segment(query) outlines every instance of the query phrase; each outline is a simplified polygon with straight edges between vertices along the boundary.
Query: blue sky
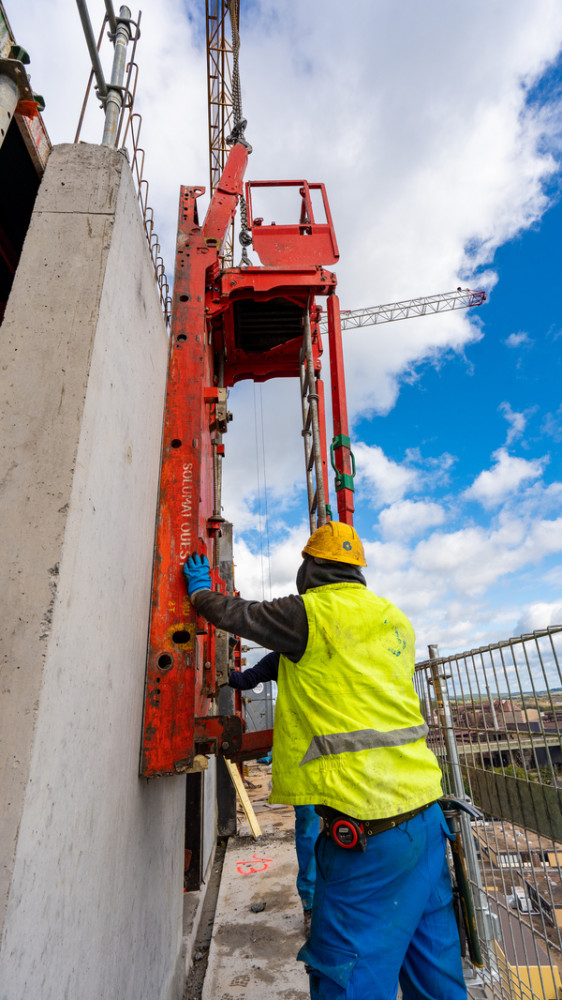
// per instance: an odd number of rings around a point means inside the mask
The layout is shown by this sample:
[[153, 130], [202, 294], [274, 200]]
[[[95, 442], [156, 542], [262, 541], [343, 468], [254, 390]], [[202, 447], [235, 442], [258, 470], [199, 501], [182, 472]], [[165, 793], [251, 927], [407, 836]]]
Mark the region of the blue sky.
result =
[[[560, 234], [562, 229], [562, 8], [557, 0], [472, 0], [461, 12], [447, 0], [355, 0], [352, 18], [337, 0], [241, 1], [241, 71], [247, 135], [254, 148], [247, 176], [257, 179], [304, 177], [326, 183], [341, 255], [336, 271], [342, 308], [354, 309], [467, 286], [487, 288], [488, 302], [479, 309], [344, 333], [349, 408], [357, 467], [357, 526], [366, 543], [369, 586], [400, 604], [415, 625], [421, 659], [429, 641], [452, 653], [562, 621], [561, 406]], [[258, 387], [236, 386], [229, 401], [235, 418], [226, 438], [224, 513], [235, 525], [237, 584], [247, 597], [291, 592], [306, 529], [298, 388], [284, 380]], [[142, 116], [149, 194], [168, 267], [172, 268], [179, 184], [208, 183], [205, 61], [201, 41], [202, 0], [161, 0], [144, 8], [137, 104]], [[67, 0], [20, 0], [6, 7], [18, 42], [30, 50], [33, 86], [47, 98], [45, 120], [53, 142], [72, 141], [89, 65], [76, 10]], [[94, 106], [87, 117], [83, 139], [100, 141], [101, 113]], [[96, 33], [103, 13], [103, 0], [89, 0]], [[265, 474], [269, 523], [263, 524]]]
[[[549, 461], [542, 478], [551, 483], [559, 479], [562, 432], [562, 319], [560, 303], [560, 278], [562, 222], [562, 204], [560, 200], [547, 211], [538, 225], [497, 249], [492, 263], [499, 279], [485, 304], [476, 312], [482, 338], [467, 346], [463, 353], [439, 357], [438, 363], [421, 363], [412, 376], [403, 381], [392, 413], [371, 420], [357, 419], [353, 428], [360, 439], [375, 440], [393, 461], [403, 462], [408, 448], [419, 447], [424, 454], [436, 457], [444, 451], [457, 459], [449, 470], [449, 487], [458, 492], [468, 487], [489, 461], [493, 451], [505, 445], [511, 431], [510, 452], [527, 460], [548, 454]], [[508, 414], [524, 414], [525, 425], [519, 434]]]

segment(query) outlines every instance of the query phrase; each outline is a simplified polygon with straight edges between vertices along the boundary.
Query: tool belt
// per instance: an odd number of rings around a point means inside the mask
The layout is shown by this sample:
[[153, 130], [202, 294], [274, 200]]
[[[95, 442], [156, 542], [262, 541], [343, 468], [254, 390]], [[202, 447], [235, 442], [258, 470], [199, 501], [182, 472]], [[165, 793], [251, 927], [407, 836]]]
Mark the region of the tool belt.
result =
[[395, 816], [371, 820], [361, 820], [345, 815], [330, 807], [324, 806], [315, 806], [315, 810], [323, 821], [321, 833], [330, 838], [340, 847], [349, 850], [364, 851], [366, 848], [367, 838], [374, 836], [405, 823], [430, 807], [435, 802], [429, 802], [418, 808]]

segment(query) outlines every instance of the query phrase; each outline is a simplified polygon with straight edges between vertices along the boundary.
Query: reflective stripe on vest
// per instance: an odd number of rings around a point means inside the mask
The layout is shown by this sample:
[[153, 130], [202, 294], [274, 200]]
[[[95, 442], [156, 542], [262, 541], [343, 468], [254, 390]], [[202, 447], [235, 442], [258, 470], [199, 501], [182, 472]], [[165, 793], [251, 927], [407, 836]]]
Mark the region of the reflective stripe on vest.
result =
[[300, 762], [300, 767], [316, 758], [365, 750], [402, 746], [426, 737], [429, 727], [425, 724], [383, 732], [371, 729], [359, 730], [347, 733], [339, 733], [316, 736], [312, 738], [305, 755]]

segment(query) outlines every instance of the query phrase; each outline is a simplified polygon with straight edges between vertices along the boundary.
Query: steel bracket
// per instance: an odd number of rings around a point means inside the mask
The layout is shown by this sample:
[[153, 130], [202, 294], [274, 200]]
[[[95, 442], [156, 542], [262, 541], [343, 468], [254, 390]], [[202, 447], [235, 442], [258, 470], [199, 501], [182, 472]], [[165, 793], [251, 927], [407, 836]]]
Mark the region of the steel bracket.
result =
[[273, 729], [258, 731], [246, 732], [242, 735], [242, 739], [240, 748], [236, 748], [224, 749], [224, 756], [235, 762], [240, 762], [246, 760], [258, 759], [270, 753], [273, 745]]
[[194, 735], [195, 746], [198, 753], [223, 754], [239, 751], [242, 746], [242, 719], [235, 715], [233, 716], [212, 716], [195, 718]]

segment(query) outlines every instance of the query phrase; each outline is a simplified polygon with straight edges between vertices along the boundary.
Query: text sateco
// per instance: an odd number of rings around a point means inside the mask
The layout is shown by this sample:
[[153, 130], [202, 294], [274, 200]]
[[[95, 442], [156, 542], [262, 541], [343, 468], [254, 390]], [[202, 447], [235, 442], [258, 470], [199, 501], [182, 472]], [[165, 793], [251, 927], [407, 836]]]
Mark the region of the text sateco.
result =
[[181, 518], [179, 560], [182, 567], [192, 550], [192, 533], [191, 529], [193, 484], [192, 479], [193, 471], [193, 467], [192, 463], [184, 463], [182, 471], [181, 506]]

